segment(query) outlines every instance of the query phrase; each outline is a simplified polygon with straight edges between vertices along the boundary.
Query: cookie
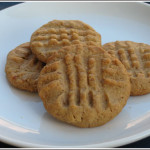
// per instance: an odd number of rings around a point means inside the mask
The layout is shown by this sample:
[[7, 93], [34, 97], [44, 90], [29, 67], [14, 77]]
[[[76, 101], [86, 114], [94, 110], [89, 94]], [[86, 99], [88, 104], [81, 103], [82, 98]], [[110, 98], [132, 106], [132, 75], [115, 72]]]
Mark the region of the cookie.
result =
[[104, 44], [103, 47], [109, 53], [114, 56], [118, 58], [123, 64], [127, 70], [129, 74], [130, 78], [131, 86], [131, 95], [143, 95], [149, 93], [150, 93], [150, 45], [142, 43], [138, 43], [130, 41], [115, 41], [117, 42], [112, 42]]
[[38, 91], [41, 98], [48, 113], [60, 120], [79, 127], [94, 127], [99, 126], [104, 124], [116, 116], [122, 110], [125, 105], [130, 94], [130, 82], [128, 74], [124, 66], [118, 59], [114, 58], [101, 48], [99, 47], [91, 46], [76, 45], [66, 47], [56, 52], [52, 53], [50, 58], [48, 60], [46, 66], [42, 70], [39, 77], [38, 84]]
[[49, 22], [38, 29], [32, 34], [30, 42], [31, 44], [31, 48], [32, 52], [36, 55], [39, 60], [46, 63], [47, 59], [50, 55], [52, 51], [56, 51], [64, 47], [65, 46], [69, 46], [77, 44], [84, 43], [88, 45], [94, 45], [101, 46], [101, 35], [96, 32], [93, 28], [86, 24], [80, 21], [76, 20], [54, 20], [50, 22]]
[[43, 67], [44, 66], [42, 62], [39, 61], [31, 51], [29, 42], [22, 44], [11, 51], [9, 53], [7, 57], [7, 62], [5, 68], [5, 70], [7, 78], [11, 84], [15, 87], [20, 89], [25, 90], [32, 92], [36, 92], [37, 90], [37, 83], [39, 75], [40, 72]]

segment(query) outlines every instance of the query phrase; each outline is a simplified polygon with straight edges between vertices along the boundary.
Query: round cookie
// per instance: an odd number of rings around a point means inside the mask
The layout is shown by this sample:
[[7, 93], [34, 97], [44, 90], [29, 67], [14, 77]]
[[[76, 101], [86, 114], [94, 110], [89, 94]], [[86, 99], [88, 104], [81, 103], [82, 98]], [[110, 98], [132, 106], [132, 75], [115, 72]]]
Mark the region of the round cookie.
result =
[[28, 42], [23, 44], [22, 44], [11, 51], [9, 53], [7, 57], [7, 62], [5, 67], [5, 71], [7, 76], [7, 78], [12, 85], [17, 88], [28, 91], [35, 92], [37, 91], [37, 83], [39, 75], [40, 72], [44, 65], [43, 64], [43, 63], [38, 60], [32, 53], [30, 49], [30, 43]]
[[66, 47], [56, 52], [52, 53], [46, 65], [42, 70], [39, 77], [38, 84], [38, 91], [47, 112], [54, 116], [56, 118], [60, 120], [79, 127], [94, 127], [99, 126], [104, 124], [116, 116], [122, 110], [125, 105], [130, 94], [130, 82], [128, 74], [125, 68], [119, 60], [111, 56], [105, 51], [100, 47], [81, 45], [73, 45], [75, 46]]
[[39, 60], [46, 63], [47, 61], [47, 59], [50, 55], [52, 51], [56, 51], [64, 47], [65, 46], [69, 46], [77, 44], [84, 43], [88, 45], [94, 45], [101, 46], [101, 35], [94, 30], [93, 28], [86, 24], [78, 20], [55, 20], [51, 21], [41, 27], [34, 32], [31, 37], [30, 44], [32, 52], [36, 55]]
[[104, 44], [103, 47], [106, 51], [112, 55], [117, 57], [123, 64], [127, 70], [129, 74], [130, 78], [131, 86], [131, 95], [143, 95], [149, 93], [150, 93], [150, 45], [142, 43], [138, 43], [130, 41], [115, 41], [117, 42], [112, 42]]

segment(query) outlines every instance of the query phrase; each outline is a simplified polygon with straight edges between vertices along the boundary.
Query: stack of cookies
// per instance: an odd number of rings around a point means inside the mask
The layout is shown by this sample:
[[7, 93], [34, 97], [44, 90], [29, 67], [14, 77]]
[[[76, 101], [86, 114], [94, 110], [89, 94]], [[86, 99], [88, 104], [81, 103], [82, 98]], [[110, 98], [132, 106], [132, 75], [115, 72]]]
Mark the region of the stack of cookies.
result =
[[6, 72], [7, 78], [13, 86], [20, 89], [38, 93], [42, 100], [46, 111], [56, 118], [67, 123], [80, 127], [96, 127], [104, 124], [118, 115], [126, 104], [130, 95], [142, 95], [150, 92], [150, 46], [145, 44], [126, 41], [118, 41], [101, 45], [101, 35], [88, 25], [78, 20], [55, 20], [50, 22], [49, 22], [38, 29], [32, 34], [30, 42], [25, 43], [10, 51], [7, 57], [7, 61], [5, 70]]

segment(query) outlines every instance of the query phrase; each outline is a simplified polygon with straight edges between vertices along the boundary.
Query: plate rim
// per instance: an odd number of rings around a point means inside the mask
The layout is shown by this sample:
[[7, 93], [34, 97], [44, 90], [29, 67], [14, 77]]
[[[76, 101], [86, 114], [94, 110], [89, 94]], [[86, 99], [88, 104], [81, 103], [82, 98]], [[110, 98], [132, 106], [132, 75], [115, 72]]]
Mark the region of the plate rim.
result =
[[[108, 148], [117, 147], [132, 143], [140, 140], [149, 136], [150, 134], [150, 129], [145, 131], [144, 131], [137, 134], [134, 134], [134, 135], [119, 139], [108, 142], [106, 142], [95, 144], [91, 144], [87, 145], [89, 144], [74, 146], [65, 146], [49, 145], [43, 145], [35, 143], [31, 143], [19, 140], [13, 139], [14, 138], [2, 137], [4, 136], [0, 135], [0, 141], [16, 146], [22, 147], [35, 148], [40, 148], [38, 147], [45, 148]], [[130, 142], [129, 140], [130, 138]], [[107, 146], [108, 145], [110, 146]]]

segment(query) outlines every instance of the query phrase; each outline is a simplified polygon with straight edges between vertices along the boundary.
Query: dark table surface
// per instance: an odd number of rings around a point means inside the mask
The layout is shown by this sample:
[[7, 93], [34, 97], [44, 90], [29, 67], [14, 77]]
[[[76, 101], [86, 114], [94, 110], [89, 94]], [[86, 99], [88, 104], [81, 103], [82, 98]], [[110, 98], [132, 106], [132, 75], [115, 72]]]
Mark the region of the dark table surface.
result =
[[[150, 148], [150, 136], [146, 138], [136, 142], [126, 145], [119, 147], [120, 148]], [[19, 4], [21, 2], [0, 2], [0, 10], [4, 9], [8, 7], [12, 7], [11, 6]], [[18, 148], [12, 145], [7, 144], [2, 142], [0, 142], [0, 148]], [[150, 5], [150, 2], [146, 2], [149, 3]]]

